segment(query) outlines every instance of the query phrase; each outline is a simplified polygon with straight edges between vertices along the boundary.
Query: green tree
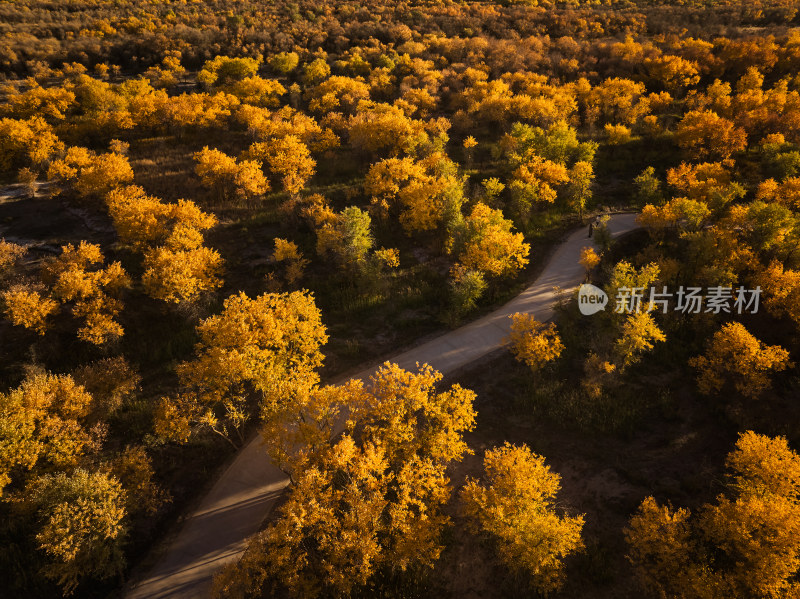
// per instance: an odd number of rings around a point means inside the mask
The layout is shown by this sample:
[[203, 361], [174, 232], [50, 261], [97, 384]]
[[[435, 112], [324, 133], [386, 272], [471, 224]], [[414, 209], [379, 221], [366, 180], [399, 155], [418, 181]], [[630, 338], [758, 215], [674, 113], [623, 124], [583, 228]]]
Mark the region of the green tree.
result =
[[651, 166], [643, 170], [634, 180], [635, 191], [634, 194], [636, 205], [641, 206], [649, 205], [659, 206], [664, 203], [665, 199], [661, 187], [661, 182], [655, 174], [655, 169]]
[[332, 221], [324, 223], [317, 231], [317, 253], [321, 255], [332, 255], [343, 266], [352, 272], [359, 270], [365, 264], [368, 254], [374, 245], [374, 239], [371, 232], [371, 219], [368, 212], [362, 210], [355, 206], [351, 206], [338, 213]]

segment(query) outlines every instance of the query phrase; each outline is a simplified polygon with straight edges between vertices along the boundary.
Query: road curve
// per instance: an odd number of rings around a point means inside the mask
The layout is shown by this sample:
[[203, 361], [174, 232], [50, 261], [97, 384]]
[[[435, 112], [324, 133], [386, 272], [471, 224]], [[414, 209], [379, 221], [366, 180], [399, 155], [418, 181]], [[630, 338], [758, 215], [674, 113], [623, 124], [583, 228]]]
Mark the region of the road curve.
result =
[[[256, 436], [243, 448], [213, 486], [194, 513], [187, 517], [180, 531], [159, 561], [142, 579], [130, 586], [125, 596], [129, 599], [191, 599], [208, 597], [213, 576], [220, 568], [237, 559], [245, 549], [248, 537], [258, 531], [288, 482], [284, 473], [271, 464], [262, 446], [260, 436]], [[517, 312], [534, 313], [541, 322], [551, 318], [556, 286], [569, 292], [583, 281], [584, 269], [578, 264], [581, 248], [591, 245], [586, 227], [571, 233], [556, 250], [537, 279], [522, 293], [488, 315], [389, 359], [405, 369], [413, 369], [417, 363], [426, 363], [444, 374], [448, 374], [501, 347], [509, 331], [509, 316]], [[616, 236], [636, 229], [635, 214], [618, 214], [612, 216], [608, 224], [611, 233]], [[354, 378], [367, 379], [379, 365], [360, 371]]]

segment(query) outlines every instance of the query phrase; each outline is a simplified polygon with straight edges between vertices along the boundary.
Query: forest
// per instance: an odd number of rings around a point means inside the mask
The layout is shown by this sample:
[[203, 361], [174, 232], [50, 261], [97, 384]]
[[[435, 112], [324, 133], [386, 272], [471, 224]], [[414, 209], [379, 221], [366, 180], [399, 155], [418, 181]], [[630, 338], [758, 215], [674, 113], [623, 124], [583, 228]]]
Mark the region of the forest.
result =
[[[187, 597], [410, 598], [788, 598], [800, 595], [800, 98], [800, 0], [402, 0], [293, 1], [241, 0], [10, 0], [0, 3], [0, 567], [4, 595], [23, 598], [124, 597], [160, 563], [187, 520], [244, 448], [260, 434], [263, 457], [286, 477], [279, 500], [240, 552]], [[399, 366], [392, 358], [493, 313], [535, 283], [578, 230], [582, 236], [575, 289], [557, 289], [551, 314], [513, 313], [503, 347], [451, 372]], [[609, 299], [606, 309], [587, 316], [578, 300], [579, 283], [590, 284]], [[615, 237], [611, 225], [627, 213], [635, 229]]]

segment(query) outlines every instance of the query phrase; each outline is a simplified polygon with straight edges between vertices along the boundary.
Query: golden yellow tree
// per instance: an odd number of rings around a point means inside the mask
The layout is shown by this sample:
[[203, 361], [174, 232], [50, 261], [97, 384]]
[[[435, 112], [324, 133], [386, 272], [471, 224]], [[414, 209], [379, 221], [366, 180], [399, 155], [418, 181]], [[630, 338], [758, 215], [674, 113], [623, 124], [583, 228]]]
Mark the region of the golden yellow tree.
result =
[[12, 482], [12, 476], [42, 466], [62, 468], [76, 465], [81, 456], [92, 450], [94, 441], [86, 420], [92, 408], [93, 397], [70, 377], [65, 375], [33, 374], [26, 378], [20, 386], [0, 396], [0, 428], [2, 432], [3, 442], [0, 446], [0, 494], [6, 485]]
[[385, 448], [393, 456], [409, 457], [414, 454], [427, 457], [438, 463], [446, 463], [460, 457], [469, 450], [461, 434], [473, 428], [475, 416], [473, 407], [474, 393], [454, 384], [448, 392], [436, 393], [435, 386], [443, 376], [428, 365], [419, 366], [416, 373], [404, 370], [395, 364], [385, 363], [371, 378], [367, 393], [361, 396], [362, 403], [351, 408], [362, 435]]
[[244, 104], [255, 106], [275, 108], [279, 107], [280, 103], [280, 97], [286, 94], [286, 90], [282, 84], [275, 80], [271, 79], [266, 79], [256, 76], [252, 76], [222, 87], [221, 89], [226, 92], [237, 98]]
[[728, 456], [727, 463], [731, 476], [728, 492], [718, 497], [716, 503], [703, 505], [694, 518], [688, 510], [661, 507], [651, 496], [644, 501], [625, 531], [631, 561], [643, 586], [650, 591], [666, 597], [702, 597], [712, 599], [731, 597], [773, 598], [793, 596], [798, 590], [797, 573], [800, 568], [800, 457], [789, 448], [785, 438], [770, 438], [749, 431], [740, 435], [735, 448]]
[[78, 246], [66, 245], [58, 257], [45, 262], [41, 274], [42, 283], [37, 286], [15, 286], [3, 292], [6, 314], [12, 323], [36, 330], [39, 334], [43, 334], [47, 327], [46, 318], [57, 310], [59, 303], [70, 306], [72, 315], [84, 321], [78, 332], [78, 338], [99, 346], [119, 338], [124, 332], [120, 324], [114, 320], [122, 308], [120, 293], [131, 286], [131, 280], [118, 261], [103, 267], [104, 258], [98, 245], [82, 242]]
[[228, 199], [235, 198], [247, 200], [262, 194], [269, 190], [269, 184], [258, 163], [254, 160], [237, 160], [216, 149], [210, 149], [206, 146], [201, 151], [194, 154], [194, 158], [197, 163], [195, 170], [198, 175], [206, 186], [216, 189], [220, 199]]
[[26, 89], [22, 93], [16, 86], [8, 86], [5, 91], [7, 91], [6, 104], [0, 112], [19, 119], [30, 119], [34, 117], [40, 117], [50, 122], [57, 122], [65, 119], [67, 111], [75, 104], [75, 93], [66, 87], [42, 87], [34, 78], [29, 78], [26, 82]]
[[469, 478], [460, 493], [464, 513], [469, 519], [469, 527], [478, 534], [485, 534], [494, 541], [500, 559], [507, 568], [530, 576], [533, 587], [545, 593], [558, 589], [563, 581], [563, 559], [583, 549], [581, 534], [584, 523], [584, 517], [561, 515], [555, 505], [555, 499], [560, 487], [560, 477], [551, 471], [544, 458], [534, 453], [525, 445], [517, 446], [506, 443], [503, 447], [487, 450], [484, 457], [484, 483]]
[[332, 255], [339, 264], [352, 271], [360, 270], [365, 265], [368, 255], [374, 244], [374, 238], [371, 231], [371, 219], [368, 213], [352, 205], [339, 213], [335, 214], [334, 218], [317, 229], [317, 253], [322, 256]]
[[785, 268], [779, 261], [773, 260], [757, 277], [757, 281], [764, 293], [766, 307], [773, 315], [786, 315], [800, 326], [800, 271]]
[[607, 143], [612, 146], [623, 145], [631, 141], [632, 135], [630, 128], [624, 125], [618, 125], [606, 124], [604, 128], [606, 136]]
[[534, 155], [525, 159], [513, 172], [508, 186], [513, 202], [513, 209], [516, 217], [524, 221], [529, 219], [534, 208], [554, 203], [557, 198], [557, 188], [569, 181], [569, 170], [562, 164]]
[[132, 182], [134, 175], [133, 171], [127, 158], [123, 155], [113, 152], [98, 154], [83, 147], [73, 146], [68, 149], [64, 158], [52, 162], [47, 173], [48, 179], [54, 179], [62, 185], [72, 185], [81, 197], [98, 196], [103, 196], [117, 186]]
[[274, 238], [274, 258], [276, 262], [285, 264], [285, 276], [287, 284], [291, 286], [296, 284], [302, 278], [305, 267], [308, 265], [309, 261], [303, 257], [296, 243], [280, 238]]
[[372, 165], [365, 179], [365, 191], [371, 195], [371, 200], [384, 218], [396, 213], [403, 228], [409, 234], [416, 232], [430, 231], [456, 220], [464, 200], [463, 193], [464, 180], [458, 173], [457, 166], [446, 155], [436, 152], [418, 161], [411, 158], [392, 158], [381, 161]]
[[478, 270], [491, 275], [500, 276], [512, 274], [527, 265], [530, 245], [524, 242], [524, 234], [512, 232], [513, 222], [504, 218], [502, 211], [490, 208], [479, 201], [473, 208], [470, 214], [464, 220], [462, 226], [457, 229], [451, 244], [452, 251], [457, 253], [459, 262], [469, 269]]
[[43, 335], [48, 327], [47, 318], [58, 310], [59, 306], [58, 302], [42, 294], [40, 289], [24, 285], [15, 285], [3, 291], [1, 296], [4, 304], [4, 313], [12, 324], [36, 331], [39, 335]]
[[198, 81], [208, 87], [217, 87], [227, 85], [244, 80], [255, 75], [262, 60], [261, 57], [255, 59], [247, 57], [239, 57], [217, 56], [215, 58], [206, 62], [198, 74]]
[[35, 538], [38, 546], [48, 557], [48, 563], [44, 568], [44, 574], [58, 583], [68, 596], [83, 579], [102, 579], [121, 574], [125, 564], [123, 546], [127, 532], [125, 524], [125, 493], [118, 481], [107, 474], [78, 468], [71, 473], [47, 474], [33, 481], [24, 492], [24, 504], [38, 513], [41, 523]]
[[[171, 231], [174, 207], [164, 203], [156, 197], [148, 196], [140, 186], [123, 186], [111, 191], [106, 197], [107, 206], [118, 236], [125, 245], [140, 251], [152, 245], [159, 245], [165, 242]], [[215, 217], [201, 213], [204, 218], [196, 219], [195, 228], [201, 231], [211, 227], [216, 221]]]
[[734, 125], [734, 123], [710, 110], [703, 111], [690, 111], [684, 115], [675, 132], [675, 139], [678, 145], [693, 159], [700, 160], [709, 158], [714, 159], [726, 159], [734, 153], [744, 150], [747, 144], [747, 136], [744, 130]]
[[750, 333], [741, 323], [733, 322], [726, 324], [714, 334], [704, 355], [694, 357], [688, 363], [698, 370], [698, 387], [701, 393], [708, 394], [719, 392], [729, 383], [743, 397], [755, 399], [771, 386], [770, 374], [784, 370], [790, 366], [789, 353], [780, 346], [770, 346], [763, 343]]
[[[178, 366], [178, 373], [186, 392], [183, 396], [166, 399], [160, 413], [163, 420], [172, 417], [182, 418], [175, 406], [186, 406], [191, 420], [230, 439], [241, 434], [240, 429], [252, 417], [275, 410], [318, 381], [315, 369], [321, 365], [323, 356], [318, 348], [328, 340], [312, 295], [304, 291], [279, 294], [265, 294], [253, 299], [242, 293], [227, 297], [221, 314], [202, 320], [197, 329], [200, 340], [196, 348], [196, 357]], [[171, 423], [163, 422], [160, 429], [168, 432]], [[187, 426], [181, 425], [173, 430], [185, 431]]]
[[154, 472], [151, 459], [143, 447], [131, 445], [126, 448], [109, 463], [103, 465], [102, 471], [116, 478], [125, 490], [125, 509], [127, 514], [136, 515], [154, 515], [160, 506], [169, 500], [169, 495], [162, 490], [154, 481]]
[[510, 317], [512, 321], [509, 339], [512, 352], [518, 361], [523, 362], [534, 372], [538, 371], [547, 363], [557, 359], [563, 351], [564, 346], [558, 333], [555, 323], [544, 324], [536, 320], [532, 314], [516, 313]]
[[191, 303], [222, 286], [221, 274], [224, 261], [216, 250], [202, 246], [185, 249], [181, 248], [175, 249], [169, 245], [148, 250], [144, 258], [145, 271], [142, 276], [142, 281], [145, 291], [149, 296], [162, 301], [175, 304]]
[[84, 319], [84, 324], [78, 331], [79, 338], [97, 345], [118, 339], [124, 332], [122, 327], [114, 319], [122, 308], [122, 304], [119, 298], [121, 291], [131, 286], [131, 280], [118, 261], [101, 268], [104, 258], [98, 245], [82, 242], [77, 246], [67, 245], [62, 248], [62, 254], [44, 267], [43, 278], [51, 287], [53, 297], [64, 303], [72, 303], [73, 314]]
[[419, 145], [429, 140], [425, 127], [425, 123], [419, 120], [408, 118], [401, 108], [390, 104], [362, 101], [358, 105], [354, 115], [350, 117], [347, 123], [347, 129], [350, 141], [354, 147], [373, 154], [385, 152], [392, 156], [398, 156], [403, 153], [412, 154]]
[[50, 125], [41, 116], [33, 116], [26, 120], [21, 120], [4, 118], [0, 120], [0, 171], [6, 171], [25, 166], [32, 166], [36, 169], [44, 166], [46, 162], [60, 154], [64, 150], [64, 145], [58, 138]]
[[107, 195], [106, 199], [111, 217], [121, 241], [134, 249], [143, 252], [145, 269], [142, 280], [146, 293], [152, 297], [169, 303], [182, 304], [194, 302], [204, 295], [216, 290], [222, 285], [221, 274], [224, 261], [216, 250], [203, 246], [203, 232], [217, 224], [216, 217], [199, 209], [197, 205], [187, 200], [180, 200], [175, 204], [165, 204], [158, 199], [147, 195], [141, 187], [135, 186], [120, 187]]
[[26, 250], [24, 246], [6, 241], [0, 237], [0, 278], [4, 276], [10, 272], [18, 261], [25, 253]]
[[675, 198], [661, 206], [645, 205], [636, 220], [640, 225], [648, 229], [656, 235], [667, 229], [677, 229], [683, 231], [696, 231], [702, 228], [708, 221], [712, 213], [710, 208], [705, 202], [686, 198]]
[[599, 265], [601, 258], [592, 247], [584, 247], [581, 251], [579, 262], [585, 269], [589, 273]]
[[649, 312], [644, 311], [628, 315], [622, 325], [619, 338], [615, 341], [614, 352], [619, 366], [618, 370], [622, 370], [639, 361], [643, 354], [653, 349], [655, 343], [666, 341], [666, 336], [656, 323]]
[[92, 395], [93, 401], [90, 417], [93, 420], [103, 420], [109, 415], [117, 411], [122, 405], [125, 399], [132, 396], [139, 387], [141, 378], [138, 374], [122, 355], [95, 361], [84, 365], [73, 371], [72, 376], [74, 380]]
[[369, 99], [369, 86], [360, 78], [355, 78], [340, 76], [332, 76], [312, 88], [306, 93], [306, 97], [309, 101], [309, 110], [322, 115], [326, 114], [334, 110], [340, 111], [348, 114], [353, 112], [360, 101]]
[[[447, 465], [468, 451], [462, 435], [475, 425], [474, 393], [456, 386], [437, 394], [434, 387], [442, 376], [425, 365], [415, 374], [385, 363], [365, 386], [358, 380], [345, 385], [312, 390], [306, 400], [265, 421], [264, 435], [273, 458], [293, 475], [291, 493], [277, 521], [253, 539], [241, 563], [224, 571], [215, 582], [215, 596], [245, 596], [265, 591], [270, 586], [282, 587], [298, 597], [344, 596], [359, 588], [370, 591], [376, 573], [432, 566], [443, 549], [441, 533], [448, 520], [442, 509], [452, 492], [445, 473]], [[332, 443], [336, 420], [342, 421], [346, 411], [345, 435]]]
[[311, 156], [308, 146], [296, 135], [286, 135], [263, 142], [257, 142], [250, 147], [246, 154], [250, 159], [266, 164], [271, 172], [280, 179], [283, 189], [292, 196], [296, 196], [305, 186], [307, 182], [315, 172], [316, 162]]

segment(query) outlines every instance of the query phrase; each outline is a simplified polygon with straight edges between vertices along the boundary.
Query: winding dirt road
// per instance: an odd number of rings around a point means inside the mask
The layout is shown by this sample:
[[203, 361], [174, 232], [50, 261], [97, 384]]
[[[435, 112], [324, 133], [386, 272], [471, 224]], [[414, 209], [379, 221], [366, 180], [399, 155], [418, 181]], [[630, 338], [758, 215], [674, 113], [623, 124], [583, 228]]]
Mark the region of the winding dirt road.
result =
[[[261, 444], [261, 436], [255, 436], [238, 454], [202, 501], [196, 511], [186, 518], [182, 528], [158, 562], [143, 578], [130, 587], [126, 595], [127, 599], [183, 599], [208, 597], [213, 576], [220, 568], [237, 559], [245, 549], [248, 537], [257, 532], [288, 483], [285, 474], [271, 464]], [[556, 298], [554, 287], [570, 291], [582, 282], [585, 270], [578, 263], [581, 249], [591, 244], [585, 227], [570, 234], [556, 250], [537, 279], [520, 295], [486, 316], [389, 359], [405, 369], [413, 369], [417, 363], [426, 363], [446, 375], [501, 347], [509, 331], [509, 316], [517, 312], [532, 313], [543, 322], [553, 317], [552, 304]], [[611, 234], [617, 236], [636, 229], [635, 214], [618, 214], [612, 216], [608, 224]], [[354, 378], [366, 379], [377, 369], [377, 365], [359, 372]]]

